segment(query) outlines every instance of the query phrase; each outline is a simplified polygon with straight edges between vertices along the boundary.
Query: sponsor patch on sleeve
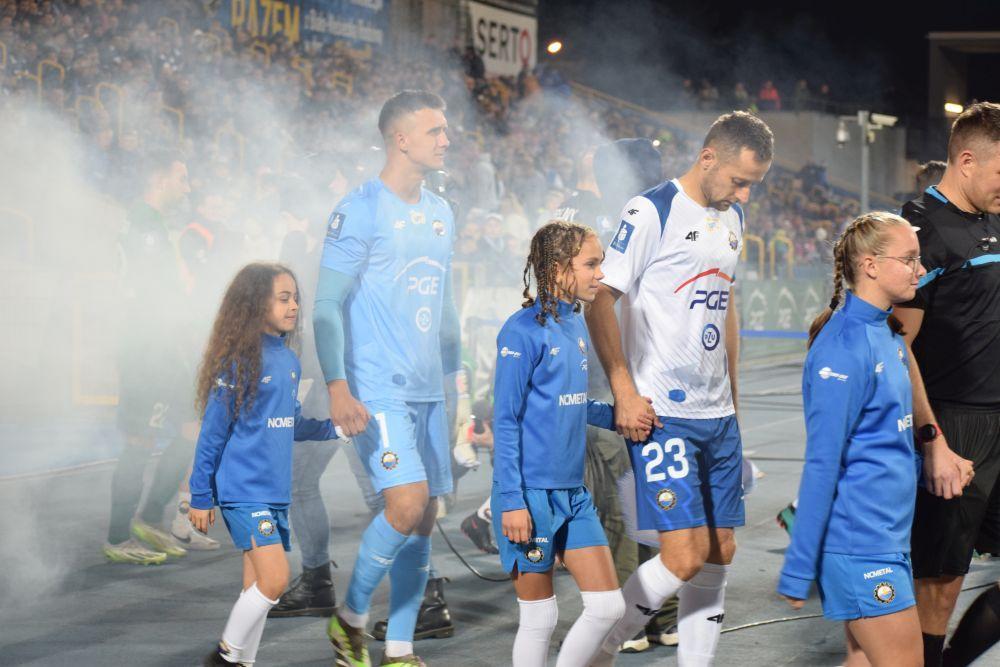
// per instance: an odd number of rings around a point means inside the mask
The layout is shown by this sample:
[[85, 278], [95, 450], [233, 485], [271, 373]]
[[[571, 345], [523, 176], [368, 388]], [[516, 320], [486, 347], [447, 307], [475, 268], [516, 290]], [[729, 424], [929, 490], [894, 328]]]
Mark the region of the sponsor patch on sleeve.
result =
[[346, 214], [339, 212], [334, 212], [330, 217], [328, 223], [327, 237], [333, 240], [338, 239], [346, 219]]
[[634, 225], [622, 220], [613, 240], [610, 245], [614, 249], [621, 253], [625, 253], [634, 229]]

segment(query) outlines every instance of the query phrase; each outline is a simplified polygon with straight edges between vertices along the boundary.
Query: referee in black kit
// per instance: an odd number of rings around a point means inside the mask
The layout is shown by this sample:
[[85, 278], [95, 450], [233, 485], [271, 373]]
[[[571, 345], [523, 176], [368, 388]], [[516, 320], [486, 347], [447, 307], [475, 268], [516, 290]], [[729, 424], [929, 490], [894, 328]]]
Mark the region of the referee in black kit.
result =
[[[1000, 475], [1000, 216], [1000, 104], [978, 103], [969, 107], [954, 122], [949, 140], [947, 167], [938, 186], [931, 186], [902, 208], [902, 216], [918, 228], [923, 266], [928, 270], [913, 301], [895, 310], [913, 352], [911, 366], [914, 394], [914, 430], [924, 456], [924, 486], [918, 490], [912, 537], [912, 561], [918, 612], [923, 632], [926, 667], [942, 666], [942, 650], [948, 623], [974, 552], [1000, 552], [1000, 536], [991, 505], [1000, 503], [997, 480]], [[943, 658], [947, 665], [965, 665], [988, 648], [999, 630], [1000, 589], [993, 586], [971, 606]]]

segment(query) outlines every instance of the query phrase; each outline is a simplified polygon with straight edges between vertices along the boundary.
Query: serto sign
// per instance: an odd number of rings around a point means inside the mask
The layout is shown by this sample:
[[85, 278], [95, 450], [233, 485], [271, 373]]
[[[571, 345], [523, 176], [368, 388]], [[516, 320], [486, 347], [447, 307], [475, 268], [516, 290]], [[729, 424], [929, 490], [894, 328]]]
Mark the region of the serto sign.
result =
[[497, 75], [517, 75], [526, 67], [530, 69], [534, 67], [537, 61], [536, 56], [537, 22], [534, 17], [493, 7], [479, 2], [469, 2], [469, 9], [472, 23], [473, 47], [483, 60], [487, 73]]

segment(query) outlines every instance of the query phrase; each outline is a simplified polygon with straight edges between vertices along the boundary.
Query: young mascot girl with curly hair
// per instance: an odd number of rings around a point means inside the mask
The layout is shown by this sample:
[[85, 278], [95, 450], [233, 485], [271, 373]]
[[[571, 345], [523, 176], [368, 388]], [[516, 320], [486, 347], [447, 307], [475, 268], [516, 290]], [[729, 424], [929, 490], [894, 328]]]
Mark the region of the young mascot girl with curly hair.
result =
[[[559, 614], [551, 578], [557, 554], [575, 578], [583, 599], [584, 610], [569, 632], [560, 649], [557, 667], [582, 667], [587, 665], [625, 609], [608, 544], [588, 490], [583, 486], [586, 424], [613, 429], [612, 406], [587, 399], [589, 337], [581, 313], [581, 303], [591, 303], [597, 294], [603, 256], [599, 240], [590, 228], [558, 220], [544, 226], [534, 235], [524, 275], [524, 307], [508, 319], [498, 335], [494, 406], [494, 478], [492, 501], [494, 528], [504, 570], [510, 573], [518, 599], [521, 618], [513, 649], [513, 667], [541, 667], [546, 664], [549, 642]], [[537, 297], [529, 295], [532, 274], [537, 288]]]
[[288, 344], [297, 329], [299, 298], [296, 279], [288, 268], [277, 264], [254, 263], [245, 267], [236, 275], [223, 298], [201, 366], [197, 386], [197, 405], [204, 414], [190, 481], [191, 498], [190, 521], [202, 533], [216, 520], [214, 507], [217, 503], [236, 547], [243, 551], [243, 587], [226, 624], [218, 648], [205, 659], [205, 665], [253, 664], [268, 613], [288, 583], [286, 551], [290, 550], [287, 514], [291, 492], [292, 442], [335, 439], [335, 430], [330, 420], [302, 419], [297, 394], [301, 371], [299, 360]]

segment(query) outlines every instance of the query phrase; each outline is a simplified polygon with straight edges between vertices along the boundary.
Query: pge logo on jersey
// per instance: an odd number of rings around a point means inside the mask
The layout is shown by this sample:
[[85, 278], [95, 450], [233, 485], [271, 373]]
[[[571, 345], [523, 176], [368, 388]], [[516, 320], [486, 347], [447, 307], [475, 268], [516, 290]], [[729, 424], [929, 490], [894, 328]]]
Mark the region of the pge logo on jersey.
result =
[[619, 228], [611, 245], [611, 247], [621, 253], [625, 253], [630, 240], [631, 236], [635, 229], [634, 225], [622, 220]]

